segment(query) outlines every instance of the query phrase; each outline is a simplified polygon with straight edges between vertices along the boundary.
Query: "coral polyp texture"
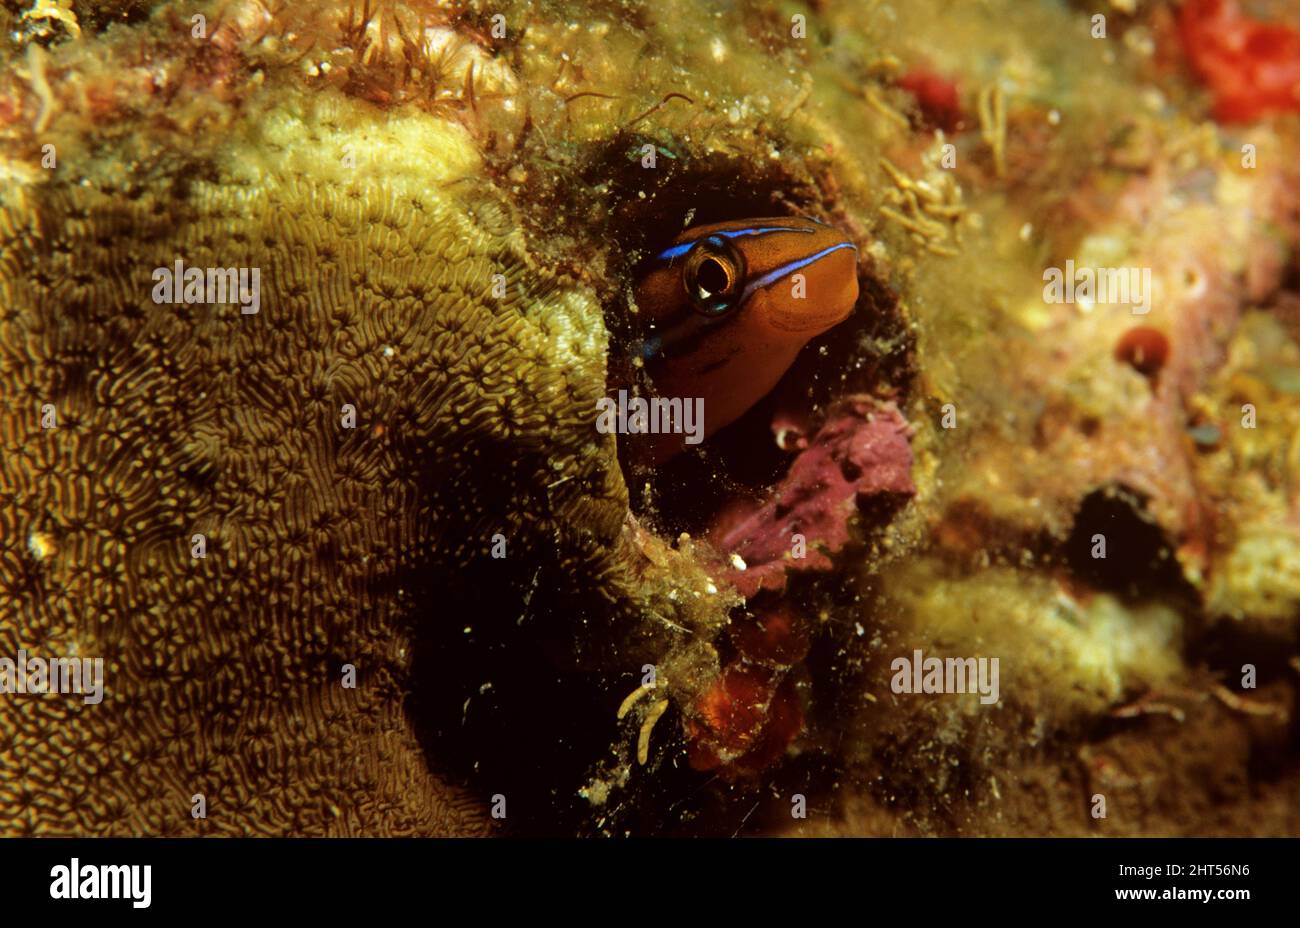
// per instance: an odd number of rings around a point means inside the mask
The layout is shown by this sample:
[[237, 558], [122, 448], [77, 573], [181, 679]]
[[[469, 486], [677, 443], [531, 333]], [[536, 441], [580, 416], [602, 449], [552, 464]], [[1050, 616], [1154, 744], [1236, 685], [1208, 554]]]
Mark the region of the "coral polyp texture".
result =
[[[928, 834], [1300, 834], [1295, 713], [1300, 607], [1300, 169], [1299, 76], [1243, 54], [1224, 32], [1300, 47], [1300, 20], [1285, 3], [1109, 3], [1102, 36], [1090, 11], [1069, 2], [589, 3], [85, 3], [0, 4], [0, 755], [0, 833], [53, 835]], [[729, 420], [701, 442], [650, 455], [635, 430], [597, 428], [602, 398], [649, 399], [664, 388], [660, 301], [693, 226], [739, 236], [783, 218], [838, 248], [833, 264], [775, 238], [709, 245], [777, 270], [718, 262], [678, 312], [703, 332], [768, 286], [856, 303], [790, 343], [790, 359], [756, 335], [733, 361], [778, 383], [762, 396], [703, 396]], [[102, 660], [102, 700], [19, 687], [18, 656]], [[703, 392], [752, 388], [744, 374], [699, 379]], [[692, 364], [688, 339], [667, 369]]]

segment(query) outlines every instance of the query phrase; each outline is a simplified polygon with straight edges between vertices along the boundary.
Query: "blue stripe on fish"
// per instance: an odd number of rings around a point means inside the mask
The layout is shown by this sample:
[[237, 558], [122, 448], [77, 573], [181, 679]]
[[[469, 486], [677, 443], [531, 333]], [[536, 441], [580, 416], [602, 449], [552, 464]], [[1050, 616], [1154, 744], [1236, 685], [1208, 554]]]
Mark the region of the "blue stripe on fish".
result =
[[747, 285], [741, 295], [740, 300], [742, 304], [750, 298], [754, 291], [770, 285], [780, 280], [784, 277], [809, 265], [814, 263], [829, 254], [845, 248], [850, 248], [856, 251], [856, 246], [848, 242], [843, 242], [824, 249], [814, 254], [779, 267], [758, 278]]

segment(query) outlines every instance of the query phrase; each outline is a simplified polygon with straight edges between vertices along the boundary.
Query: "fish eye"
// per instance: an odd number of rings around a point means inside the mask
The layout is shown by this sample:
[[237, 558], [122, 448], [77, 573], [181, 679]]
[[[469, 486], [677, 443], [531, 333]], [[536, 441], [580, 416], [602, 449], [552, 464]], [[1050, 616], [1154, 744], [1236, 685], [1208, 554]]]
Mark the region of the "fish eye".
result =
[[730, 275], [727, 268], [716, 258], [711, 256], [702, 259], [696, 270], [696, 285], [697, 293], [703, 298], [726, 290], [730, 282]]
[[688, 297], [697, 311], [711, 317], [721, 316], [734, 308], [737, 302], [743, 273], [743, 262], [736, 250], [721, 236], [709, 236], [696, 243], [688, 254], [683, 273], [683, 282]]

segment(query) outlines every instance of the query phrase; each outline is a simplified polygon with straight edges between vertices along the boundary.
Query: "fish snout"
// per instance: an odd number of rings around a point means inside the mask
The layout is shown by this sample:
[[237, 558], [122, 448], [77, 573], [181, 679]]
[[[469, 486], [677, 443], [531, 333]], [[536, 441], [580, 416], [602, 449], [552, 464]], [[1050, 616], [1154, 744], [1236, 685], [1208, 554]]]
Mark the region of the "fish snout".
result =
[[858, 298], [857, 252], [853, 244], [837, 232], [829, 230], [837, 240], [811, 253], [805, 265], [796, 269], [761, 296], [759, 307], [771, 328], [782, 332], [795, 333], [811, 338], [823, 333], [850, 317]]

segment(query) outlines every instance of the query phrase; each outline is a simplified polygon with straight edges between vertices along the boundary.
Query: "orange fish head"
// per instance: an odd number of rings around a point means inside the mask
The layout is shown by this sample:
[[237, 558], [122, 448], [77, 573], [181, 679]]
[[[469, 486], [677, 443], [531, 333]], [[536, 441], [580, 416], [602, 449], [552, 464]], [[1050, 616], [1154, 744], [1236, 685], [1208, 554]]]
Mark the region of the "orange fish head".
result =
[[816, 221], [791, 216], [727, 222], [690, 228], [654, 257], [636, 289], [637, 306], [648, 322], [638, 349], [658, 396], [703, 397], [708, 435], [735, 420], [772, 389], [806, 343], [849, 317], [858, 297], [856, 246], [843, 232]]

